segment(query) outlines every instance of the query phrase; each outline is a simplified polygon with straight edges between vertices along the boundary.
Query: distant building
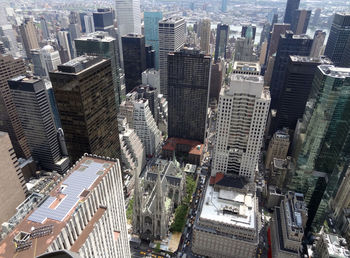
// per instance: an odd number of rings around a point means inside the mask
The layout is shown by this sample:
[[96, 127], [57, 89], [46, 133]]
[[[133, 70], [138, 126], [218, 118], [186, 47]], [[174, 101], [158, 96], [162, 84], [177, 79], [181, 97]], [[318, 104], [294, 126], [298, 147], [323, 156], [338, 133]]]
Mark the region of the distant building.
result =
[[326, 35], [326, 32], [325, 32], [321, 30], [316, 30], [314, 35], [312, 47], [310, 53], [310, 57], [315, 57], [317, 58], [323, 55], [324, 49], [324, 43]]
[[254, 44], [252, 38], [246, 37], [242, 38], [237, 38], [235, 42], [235, 51], [234, 60], [237, 61], [244, 61], [249, 62], [256, 61], [257, 59], [256, 55], [255, 55], [253, 50]]
[[42, 32], [42, 34], [44, 39], [49, 39], [50, 37], [50, 33], [48, 27], [48, 25], [45, 18], [44, 17], [40, 17], [40, 24]]
[[53, 71], [57, 69], [57, 66], [61, 64], [61, 60], [59, 54], [59, 52], [49, 45], [45, 45], [41, 50], [41, 54], [45, 63], [47, 71], [49, 72]]
[[85, 28], [87, 34], [95, 32], [94, 22], [92, 14], [88, 14], [84, 16], [84, 20]]
[[54, 170], [60, 173], [65, 173], [69, 167], [69, 159], [66, 153], [63, 154], [58, 138], [56, 127], [54, 122], [49, 99], [44, 82], [40, 79], [33, 77], [18, 76], [8, 81], [12, 97], [18, 113], [19, 119], [22, 125], [24, 132], [26, 138], [34, 160], [38, 162], [40, 167], [50, 171]]
[[73, 52], [69, 34], [67, 31], [58, 31], [57, 36], [59, 45], [61, 48], [61, 52], [60, 57], [62, 61], [62, 63], [69, 62], [67, 61], [71, 60], [74, 55], [72, 54]]
[[287, 2], [284, 17], [284, 23], [293, 24], [296, 18], [296, 12], [299, 8], [300, 0], [287, 0]]
[[211, 71], [210, 90], [210, 95], [209, 93], [210, 99], [216, 99], [216, 103], [218, 101], [225, 74], [225, 63], [224, 59], [221, 59], [215, 62], [214, 59], [211, 67]]
[[248, 37], [252, 38], [253, 43], [254, 42], [256, 34], [256, 26], [248, 23], [249, 24], [243, 24], [242, 27], [241, 33], [241, 37]]
[[291, 25], [291, 29], [294, 33], [296, 35], [305, 34], [307, 30], [311, 15], [311, 10], [296, 10], [294, 14], [294, 19]]
[[275, 209], [274, 214], [271, 225], [271, 229], [272, 257], [281, 258], [293, 257], [297, 258], [301, 257], [302, 253], [302, 240], [304, 236], [304, 229], [306, 225], [307, 218], [307, 211], [306, 204], [304, 201], [304, 197], [302, 194], [289, 191], [284, 197], [279, 206], [276, 206]]
[[314, 13], [312, 23], [315, 27], [316, 26], [319, 24], [319, 21], [321, 13], [321, 9], [319, 8], [317, 8]]
[[227, 10], [227, 0], [221, 0], [221, 10], [222, 12], [226, 12]]
[[200, 49], [206, 53], [204, 54], [210, 54], [210, 37], [211, 27], [211, 23], [209, 19], [204, 19], [200, 21]]
[[52, 186], [53, 188], [42, 201], [40, 206], [33, 206], [27, 210], [27, 216], [21, 221], [16, 226], [0, 243], [0, 249], [3, 256], [8, 257], [14, 254], [19, 258], [36, 257], [47, 252], [57, 251], [66, 249], [74, 253], [78, 253], [80, 257], [108, 257], [127, 258], [131, 257], [128, 237], [122, 181], [121, 170], [119, 160], [101, 157], [94, 155], [85, 155], [72, 167], [62, 180], [57, 180]]
[[59, 112], [69, 154], [72, 162], [75, 162], [79, 157], [85, 153], [89, 153], [117, 158], [120, 158], [120, 147], [118, 130], [117, 111], [113, 81], [111, 61], [112, 60], [94, 56], [82, 56], [72, 60], [69, 62], [58, 66], [58, 70], [50, 73], [50, 78], [54, 90], [57, 106]]
[[333, 234], [321, 233], [317, 242], [316, 243], [315, 257], [324, 258], [339, 257], [346, 258], [350, 257], [350, 252], [348, 248], [347, 247], [347, 243], [345, 239], [338, 236], [339, 235]]
[[26, 199], [27, 190], [21, 169], [19, 167], [18, 161], [9, 138], [8, 134], [0, 131], [0, 149], [1, 153], [0, 160], [0, 176], [3, 178], [0, 182], [0, 196], [1, 200], [0, 205], [0, 224], [6, 221], [16, 213], [16, 208]]
[[289, 147], [290, 143], [288, 131], [287, 129], [283, 129], [285, 130], [280, 130], [275, 132], [269, 144], [269, 146], [267, 152], [265, 162], [265, 167], [269, 169], [274, 158], [281, 159], [286, 159], [287, 157]]
[[226, 57], [226, 49], [229, 36], [229, 26], [226, 24], [218, 24], [217, 27], [216, 36], [215, 53], [214, 60], [217, 61], [219, 57], [223, 58], [224, 60]]
[[268, 44], [267, 63], [269, 60], [269, 58], [273, 56], [277, 51], [278, 46], [281, 34], [286, 34], [284, 33], [288, 30], [290, 30], [290, 24], [279, 23], [275, 23], [272, 27], [271, 37]]
[[162, 20], [163, 16], [161, 12], [144, 12], [144, 26], [145, 34], [144, 32], [145, 37], [145, 41], [146, 45], [151, 45], [152, 47], [155, 51], [155, 69], [159, 71], [159, 21]]
[[98, 7], [97, 12], [93, 12], [93, 16], [95, 31], [103, 31], [107, 32], [111, 35], [113, 35], [114, 25], [113, 20], [113, 16], [112, 9], [110, 8], [99, 8]]
[[31, 59], [30, 50], [39, 48], [39, 44], [38, 42], [36, 29], [34, 25], [33, 20], [30, 18], [25, 18], [24, 22], [21, 24], [19, 28], [23, 43], [24, 48], [28, 59]]
[[150, 68], [152, 69], [148, 69], [143, 72], [142, 73], [142, 84], [149, 85], [157, 90], [158, 93], [160, 93], [160, 76], [159, 71], [155, 70], [157, 69]]
[[140, 1], [138, 0], [116, 0], [116, 6], [115, 6], [118, 28], [120, 37], [121, 37], [128, 34], [141, 34], [141, 20]]
[[48, 72], [42, 55], [40, 49], [34, 49], [30, 50], [32, 60], [33, 68], [33, 73], [35, 76], [39, 76], [44, 77], [48, 76]]

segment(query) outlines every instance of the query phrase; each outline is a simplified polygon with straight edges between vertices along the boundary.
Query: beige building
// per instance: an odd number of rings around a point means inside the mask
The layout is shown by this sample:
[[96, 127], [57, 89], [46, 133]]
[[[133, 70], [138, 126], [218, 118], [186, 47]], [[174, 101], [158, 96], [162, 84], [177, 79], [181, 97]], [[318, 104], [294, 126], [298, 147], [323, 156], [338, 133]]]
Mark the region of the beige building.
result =
[[283, 189], [286, 183], [288, 175], [291, 170], [292, 166], [291, 158], [287, 156], [287, 159], [283, 159], [273, 158], [273, 161], [271, 162], [269, 180], [269, 184], [272, 185], [277, 186], [279, 189]]
[[210, 54], [210, 36], [211, 28], [210, 30], [211, 23], [209, 19], [204, 19], [200, 21], [200, 49], [206, 53], [204, 54]]
[[291, 192], [288, 192], [284, 198], [281, 202], [279, 207], [275, 207], [274, 215], [272, 220], [271, 227], [272, 257], [277, 258], [285, 258], [294, 257], [296, 258], [301, 257], [300, 251], [302, 239], [304, 234], [304, 229], [306, 225], [307, 219], [307, 210], [306, 205], [303, 194]]
[[260, 224], [260, 216], [258, 210], [258, 202], [255, 193], [255, 183], [247, 183], [245, 178], [239, 177], [235, 177], [224, 175], [220, 173], [210, 181], [215, 184], [208, 185], [205, 193], [205, 197], [200, 201], [198, 211], [199, 215], [196, 218], [194, 223], [192, 243], [192, 250], [194, 253], [208, 257], [222, 258], [227, 257], [244, 258], [255, 257], [258, 244], [258, 235]]
[[21, 171], [19, 167], [17, 158], [16, 156], [8, 134], [4, 132], [0, 132], [0, 177], [1, 177], [0, 184], [0, 224], [8, 220], [12, 216], [16, 213], [16, 207], [24, 201], [26, 197], [26, 188], [24, 179]]
[[25, 18], [24, 22], [23, 22], [19, 28], [20, 28], [20, 32], [22, 39], [22, 40], [27, 57], [27, 58], [31, 58], [30, 50], [33, 49], [38, 49], [39, 47], [39, 45], [37, 37], [37, 31], [31, 18]]
[[287, 130], [280, 130], [275, 133], [274, 134], [269, 144], [268, 148], [265, 163], [265, 167], [270, 169], [271, 165], [271, 161], [272, 162], [274, 158], [281, 159], [286, 159], [287, 156], [290, 143], [289, 136]]
[[121, 171], [119, 160], [85, 154], [65, 175], [62, 180], [57, 180], [51, 191], [37, 207], [33, 207], [26, 216], [0, 243], [0, 257], [15, 257], [19, 258], [36, 257], [46, 252], [51, 252], [65, 249], [78, 254], [82, 257], [107, 257], [126, 258], [130, 257], [130, 250], [127, 233], [125, 207]]

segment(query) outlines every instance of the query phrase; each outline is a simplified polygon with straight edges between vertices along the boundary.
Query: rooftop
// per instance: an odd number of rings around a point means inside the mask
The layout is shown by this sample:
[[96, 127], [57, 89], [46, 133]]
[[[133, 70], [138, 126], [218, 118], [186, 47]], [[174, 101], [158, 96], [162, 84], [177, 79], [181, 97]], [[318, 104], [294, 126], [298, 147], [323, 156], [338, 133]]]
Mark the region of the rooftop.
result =
[[115, 40], [115, 38], [111, 37], [107, 32], [101, 31], [96, 31], [94, 32], [74, 40], [85, 41], [90, 41], [107, 42], [111, 42]]
[[197, 141], [190, 140], [181, 138], [177, 138], [171, 137], [173, 138], [168, 138], [167, 142], [165, 144], [162, 148], [163, 150], [174, 151], [176, 150], [176, 145], [178, 144], [183, 145], [187, 145], [191, 147], [189, 154], [197, 155], [201, 155], [203, 151], [204, 145]]
[[[39, 204], [37, 208], [28, 213], [28, 214], [0, 244], [0, 257], [11, 257], [16, 254], [19, 257], [35, 257], [40, 254], [44, 253], [53, 241], [60, 233], [80, 206], [80, 203], [85, 201], [88, 198], [90, 191], [96, 187], [102, 179], [110, 170], [116, 161], [93, 157], [84, 156], [71, 170], [67, 172], [67, 175], [63, 181], [59, 182], [46, 197], [43, 202]], [[23, 235], [27, 234], [31, 236], [32, 243], [29, 248], [16, 253], [16, 246], [13, 240], [21, 234]], [[37, 238], [32, 236], [35, 231], [39, 231], [45, 228], [49, 233]], [[84, 229], [80, 237], [84, 237]], [[92, 219], [87, 226], [93, 222]]]
[[233, 63], [233, 68], [234, 72], [235, 70], [247, 72], [258, 72], [260, 73], [261, 68], [258, 62], [252, 62], [237, 61]]
[[166, 23], [169, 24], [178, 22], [183, 20], [183, 21], [185, 20], [181, 17], [172, 17], [168, 18], [165, 18], [159, 21], [159, 23], [166, 24]]
[[97, 64], [106, 60], [98, 56], [92, 56], [84, 55], [75, 58], [63, 64], [59, 65], [58, 66], [58, 71], [55, 71], [55, 73], [69, 73], [76, 74], [84, 70], [92, 67]]
[[345, 79], [345, 78], [350, 77], [350, 68], [336, 67], [333, 65], [321, 65], [317, 67], [322, 71], [322, 73], [325, 75], [329, 76], [329, 77]]
[[323, 238], [325, 243], [327, 244], [327, 248], [329, 255], [329, 257], [350, 257], [350, 253], [348, 249], [346, 247], [346, 243], [345, 239], [339, 238], [337, 235], [333, 234], [323, 234]]
[[328, 64], [332, 64], [332, 61], [325, 56], [315, 57], [305, 56], [293, 55], [289, 55], [290, 59], [294, 62], [313, 63]]

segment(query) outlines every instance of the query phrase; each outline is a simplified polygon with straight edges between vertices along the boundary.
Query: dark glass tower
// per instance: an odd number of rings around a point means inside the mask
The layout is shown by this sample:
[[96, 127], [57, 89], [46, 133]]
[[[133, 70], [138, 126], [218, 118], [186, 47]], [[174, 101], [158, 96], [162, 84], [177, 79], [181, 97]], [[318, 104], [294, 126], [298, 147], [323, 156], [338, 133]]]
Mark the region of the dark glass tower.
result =
[[296, 35], [305, 34], [307, 30], [310, 19], [311, 14], [311, 10], [296, 10], [295, 12], [295, 16], [291, 25], [291, 29]]
[[96, 31], [104, 31], [112, 33], [111, 31], [114, 29], [113, 18], [113, 14], [111, 9], [109, 8], [100, 8], [96, 10], [98, 11], [93, 13], [94, 26]]
[[293, 131], [294, 131], [298, 119], [302, 118], [307, 100], [310, 93], [312, 82], [318, 65], [323, 64], [331, 64], [330, 60], [326, 58], [313, 58], [305, 56], [289, 56], [288, 61], [286, 75], [282, 84], [281, 95], [277, 102], [276, 130], [286, 127]]
[[169, 137], [173, 137], [182, 138], [204, 142], [205, 134], [207, 110], [209, 95], [209, 82], [211, 62], [211, 57], [207, 55], [201, 54], [199, 50], [188, 49], [186, 48], [178, 52], [168, 54], [168, 131]]
[[280, 97], [280, 93], [283, 86], [283, 82], [285, 77], [289, 55], [296, 55], [309, 56], [312, 45], [313, 40], [305, 35], [293, 35], [293, 31], [287, 31], [284, 35], [280, 35], [280, 38], [277, 50], [271, 81], [270, 85], [271, 101], [271, 108], [277, 108], [278, 98]]
[[325, 50], [324, 54], [330, 58], [333, 62], [335, 66], [340, 66], [341, 62], [345, 49], [348, 40], [350, 36], [350, 13], [336, 13], [334, 17], [329, 36]]
[[295, 19], [295, 11], [299, 8], [300, 0], [287, 0], [287, 3], [285, 11], [284, 19], [284, 23], [292, 24], [294, 19]]
[[216, 41], [215, 50], [215, 61], [220, 57], [222, 58], [226, 58], [226, 49], [228, 38], [229, 30], [229, 26], [226, 24], [218, 24], [217, 27]]
[[117, 111], [113, 83], [111, 60], [95, 56], [80, 56], [64, 64], [58, 66], [58, 70], [50, 73], [50, 79], [52, 83], [64, 133], [68, 152], [73, 163], [79, 159], [84, 153], [88, 153], [115, 158], [120, 158], [120, 147], [117, 117]]
[[145, 39], [143, 35], [131, 34], [122, 37], [123, 54], [125, 75], [126, 93], [127, 93], [134, 89], [134, 88], [142, 83], [142, 73], [146, 68], [146, 58], [145, 43]]

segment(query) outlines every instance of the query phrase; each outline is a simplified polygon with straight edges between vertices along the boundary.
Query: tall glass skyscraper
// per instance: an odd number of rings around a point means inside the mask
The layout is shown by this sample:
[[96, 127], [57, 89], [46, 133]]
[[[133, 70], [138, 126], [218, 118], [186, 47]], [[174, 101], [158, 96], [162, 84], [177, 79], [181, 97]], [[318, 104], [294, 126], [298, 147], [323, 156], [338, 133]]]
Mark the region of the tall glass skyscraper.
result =
[[155, 67], [158, 71], [159, 67], [159, 29], [158, 31], [159, 26], [158, 24], [161, 19], [162, 21], [162, 13], [160, 12], [144, 12], [144, 29], [145, 41], [146, 45], [151, 45], [153, 50], [155, 50]]
[[215, 58], [214, 56], [215, 61], [219, 58], [217, 57], [226, 58], [226, 50], [228, 38], [229, 30], [229, 26], [226, 24], [218, 24], [217, 27], [216, 41], [215, 50]]
[[293, 156], [297, 159], [296, 164], [296, 170], [289, 188], [293, 189], [304, 194], [308, 205], [308, 216], [307, 229], [313, 228], [317, 230], [323, 224], [330, 198], [335, 194], [340, 180], [344, 174], [349, 160], [350, 148], [350, 68], [339, 68], [332, 65], [319, 65], [315, 74], [310, 95], [306, 107], [303, 118], [297, 125], [297, 131], [298, 138], [294, 147], [294, 151]]

